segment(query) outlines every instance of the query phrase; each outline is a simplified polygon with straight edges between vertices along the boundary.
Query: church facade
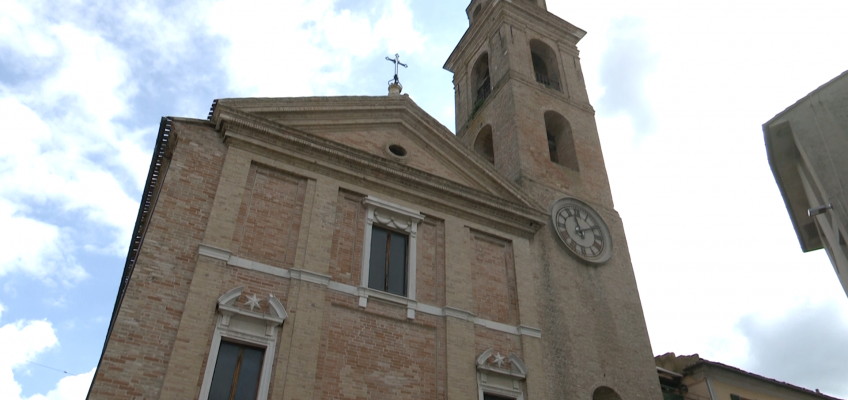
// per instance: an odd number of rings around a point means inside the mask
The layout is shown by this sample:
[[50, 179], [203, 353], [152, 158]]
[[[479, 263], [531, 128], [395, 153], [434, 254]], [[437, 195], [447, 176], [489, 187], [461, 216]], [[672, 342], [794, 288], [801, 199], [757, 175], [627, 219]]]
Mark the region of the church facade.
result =
[[467, 9], [471, 25], [444, 66], [456, 76], [456, 136], [398, 91], [379, 97], [216, 99], [208, 119], [163, 118], [132, 243], [101, 360], [88, 399], [535, 399], [660, 400], [661, 394], [622, 223], [614, 208], [592, 108], [586, 94], [576, 45], [585, 32], [548, 12], [544, 0], [473, 0]]

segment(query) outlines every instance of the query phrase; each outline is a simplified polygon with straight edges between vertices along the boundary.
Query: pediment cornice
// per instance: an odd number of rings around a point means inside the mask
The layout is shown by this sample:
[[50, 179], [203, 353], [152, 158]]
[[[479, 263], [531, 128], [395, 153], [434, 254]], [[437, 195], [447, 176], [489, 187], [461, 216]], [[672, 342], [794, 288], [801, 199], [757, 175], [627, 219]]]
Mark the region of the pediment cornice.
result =
[[[507, 194], [488, 193], [408, 166], [398, 162], [377, 156], [258, 116], [244, 109], [257, 112], [255, 107], [235, 108], [222, 99], [216, 105], [210, 117], [228, 145], [244, 148], [252, 152], [263, 153], [275, 158], [283, 158], [297, 166], [333, 176], [352, 183], [379, 186], [405, 197], [453, 214], [459, 213], [473, 220], [489, 225], [494, 225], [522, 235], [532, 235], [547, 222], [547, 213], [520, 193], [516, 185], [509, 183], [502, 185]], [[339, 102], [331, 105], [336, 111], [351, 110], [386, 112], [385, 107], [375, 107], [355, 100], [346, 106], [347, 98]], [[275, 106], [264, 98], [252, 104], [261, 107], [262, 112], [289, 111], [289, 107]], [[385, 123], [406, 124], [408, 129], [414, 129], [406, 117]], [[315, 110], [307, 100], [297, 102], [302, 110]], [[316, 106], [323, 111], [328, 111], [326, 106]]]

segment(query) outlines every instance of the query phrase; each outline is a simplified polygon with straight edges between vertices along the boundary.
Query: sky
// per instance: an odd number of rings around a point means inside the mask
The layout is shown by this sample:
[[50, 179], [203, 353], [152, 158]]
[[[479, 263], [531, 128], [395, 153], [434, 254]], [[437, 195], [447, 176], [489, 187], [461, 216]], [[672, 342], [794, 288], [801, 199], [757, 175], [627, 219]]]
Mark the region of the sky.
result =
[[[83, 399], [100, 356], [161, 116], [206, 117], [213, 99], [231, 97], [273, 97], [358, 95], [384, 95], [394, 69], [383, 57], [397, 53], [410, 68], [400, 70], [406, 94], [453, 132], [455, 128], [452, 75], [441, 67], [468, 25], [464, 0], [122, 0], [0, 0], [0, 118], [4, 122], [0, 165], [0, 397], [13, 400]], [[794, 102], [848, 68], [848, 1], [718, 0], [707, 2], [672, 0], [547, 0], [549, 11], [589, 32], [578, 45], [617, 209], [622, 216], [654, 354], [691, 354], [848, 399], [848, 300], [824, 251], [802, 253], [767, 161], [761, 125]]]

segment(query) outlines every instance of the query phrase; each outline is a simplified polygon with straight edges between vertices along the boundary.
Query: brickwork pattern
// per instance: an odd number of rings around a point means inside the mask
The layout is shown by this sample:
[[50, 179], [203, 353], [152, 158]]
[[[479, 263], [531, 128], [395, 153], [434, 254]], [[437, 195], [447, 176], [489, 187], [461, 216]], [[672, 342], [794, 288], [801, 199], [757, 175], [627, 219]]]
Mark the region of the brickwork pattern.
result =
[[330, 266], [330, 275], [333, 280], [350, 285], [359, 285], [361, 269], [362, 245], [365, 220], [365, 208], [361, 202], [365, 196], [345, 191], [339, 191], [337, 205]]
[[236, 254], [242, 257], [275, 266], [291, 268], [294, 264], [298, 235], [300, 228], [306, 185], [306, 181], [269, 168], [253, 164], [250, 169], [233, 239]]
[[472, 291], [475, 307], [474, 312], [480, 317], [507, 324], [517, 325], [519, 320], [514, 263], [511, 243], [477, 232], [472, 232], [474, 255], [471, 266], [473, 279]]
[[439, 306], [445, 306], [445, 284], [444, 233], [444, 221], [431, 218], [427, 218], [418, 226], [417, 247], [417, 259], [416, 268], [417, 272], [416, 283], [416, 300], [422, 303]]
[[404, 308], [398, 306], [377, 304], [364, 310], [358, 307], [352, 298], [329, 294], [318, 362], [318, 372], [316, 376], [315, 392], [319, 399], [397, 399], [440, 398], [439, 393], [443, 392], [444, 383], [438, 375], [436, 366], [444, 361], [444, 356], [439, 353], [436, 319], [429, 316], [418, 318], [413, 322], [406, 320]]

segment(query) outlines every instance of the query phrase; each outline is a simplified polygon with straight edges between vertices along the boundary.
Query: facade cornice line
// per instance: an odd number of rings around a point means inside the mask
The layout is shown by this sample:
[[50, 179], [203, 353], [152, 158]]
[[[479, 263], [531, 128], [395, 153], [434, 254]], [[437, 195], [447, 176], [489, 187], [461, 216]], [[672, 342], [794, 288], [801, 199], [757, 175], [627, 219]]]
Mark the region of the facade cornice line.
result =
[[[376, 110], [383, 112], [388, 111], [397, 113], [396, 118], [388, 118], [384, 115], [379, 118], [365, 119], [366, 123], [385, 125], [393, 123], [398, 124], [413, 133], [419, 131], [418, 127], [410, 125], [410, 120], [402, 116], [411, 115], [413, 121], [421, 125], [421, 129], [433, 132], [438, 143], [433, 143], [424, 136], [420, 136], [427, 144], [430, 149], [459, 169], [460, 173], [469, 179], [476, 180], [484, 177], [501, 191], [510, 195], [531, 208], [542, 209], [533, 200], [523, 194], [518, 186], [502, 177], [493, 167], [474, 157], [466, 147], [462, 145], [454, 134], [410, 99], [402, 96], [400, 98], [359, 96], [358, 97], [306, 98], [321, 102], [321, 106], [311, 107], [278, 106], [251, 107], [232, 107], [227, 100], [219, 100], [216, 104], [213, 121], [219, 121], [216, 128], [220, 130], [224, 115], [235, 114], [246, 120], [261, 120], [278, 131], [288, 133], [328, 147], [341, 147], [339, 143], [318, 137], [291, 127], [280, 124], [252, 113], [261, 110], [271, 110], [275, 112], [288, 113], [299, 110], [322, 112], [335, 111], [334, 112]], [[270, 103], [281, 102], [287, 104], [294, 99], [284, 98], [280, 99], [235, 99], [238, 105], [245, 103]], [[439, 149], [443, 146], [447, 146], [454, 152], [463, 155], [463, 161], [468, 165], [460, 165], [456, 159]], [[366, 102], [386, 103], [386, 106], [364, 106], [353, 102]], [[362, 120], [357, 120], [357, 123], [348, 122], [352, 125], [361, 125]], [[494, 195], [499, 190], [489, 189]], [[470, 170], [475, 170], [479, 176], [474, 175]]]
[[[259, 144], [253, 139], [231, 131], [227, 135], [227, 142], [229, 146], [242, 149], [257, 154], [261, 157], [276, 159], [281, 155], [289, 158], [289, 162], [295, 167], [334, 177], [358, 186], [377, 186], [394, 191], [393, 195], [408, 201], [427, 204], [429, 208], [454, 215], [460, 215], [469, 220], [487, 226], [492, 226], [518, 236], [529, 237], [535, 234], [546, 223], [549, 215], [540, 213], [534, 209], [528, 214], [507, 208], [498, 207], [462, 193], [428, 188], [420, 185], [410, 191], [410, 183], [419, 183], [402, 177], [396, 178], [383, 174], [380, 179], [371, 176], [375, 173], [360, 164], [345, 165], [340, 163], [306, 158], [299, 152], [289, 151], [282, 147]], [[262, 153], [271, 151], [272, 155]]]
[[[428, 190], [435, 193], [445, 194], [497, 210], [501, 213], [505, 212], [519, 218], [533, 220], [535, 226], [523, 227], [527, 232], [535, 232], [546, 220], [546, 213], [534, 207], [510, 201], [400, 164], [379, 157], [328, 141], [320, 144], [302, 137], [297, 137], [289, 132], [238, 116], [222, 110], [219, 119], [226, 122], [222, 129], [225, 140], [235, 139], [278, 152], [286, 152], [290, 157], [304, 158], [300, 153], [308, 153], [312, 156], [323, 156], [325, 162], [338, 165], [343, 160], [350, 164], [356, 164], [359, 170], [366, 169], [377, 172], [382, 176], [391, 176], [402, 181], [413, 183], [418, 190]], [[287, 152], [284, 148], [275, 146], [269, 142], [255, 139], [239, 128], [245, 129], [267, 135], [271, 134], [275, 139], [282, 140], [300, 147], [304, 151], [298, 152]]]
[[[364, 287], [359, 287], [335, 281], [331, 277], [313, 272], [302, 270], [281, 268], [253, 261], [235, 256], [231, 256], [227, 265], [268, 274], [279, 277], [318, 284], [336, 292], [354, 296], [361, 296], [363, 292], [367, 292], [369, 296], [416, 310], [416, 311], [440, 317], [451, 317], [493, 330], [511, 334], [539, 338], [543, 337], [541, 329], [524, 325], [511, 325], [481, 318], [471, 312], [458, 308], [447, 306], [440, 307], [419, 302], [414, 300]], [[227, 252], [228, 250], [218, 249]]]

